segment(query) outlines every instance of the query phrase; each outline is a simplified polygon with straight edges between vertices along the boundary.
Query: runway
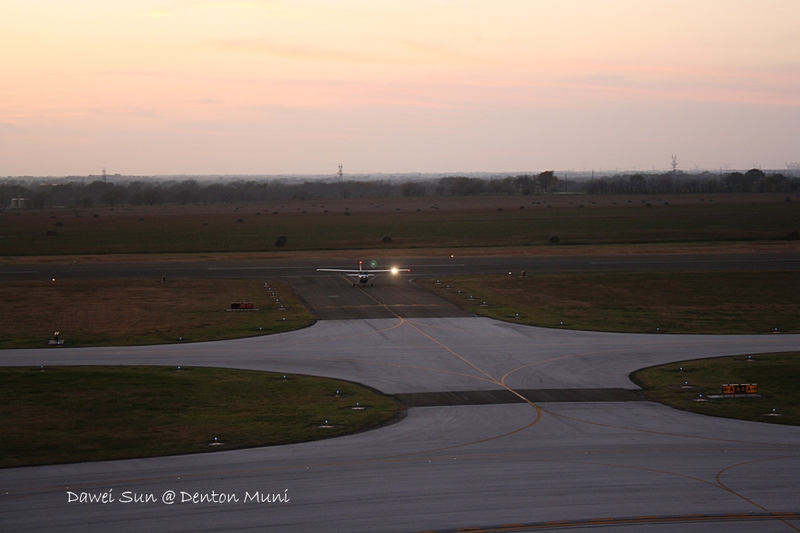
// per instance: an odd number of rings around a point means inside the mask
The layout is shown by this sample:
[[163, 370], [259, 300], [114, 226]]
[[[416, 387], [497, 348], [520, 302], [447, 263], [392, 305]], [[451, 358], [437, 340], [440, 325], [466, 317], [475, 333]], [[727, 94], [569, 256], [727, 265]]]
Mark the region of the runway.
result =
[[[397, 266], [411, 268], [412, 272], [402, 276], [413, 277], [478, 274], [501, 274], [509, 271], [533, 273], [560, 272], [650, 272], [728, 270], [800, 270], [800, 252], [782, 252], [778, 253], [704, 253], [612, 255], [494, 256], [479, 257], [451, 256], [416, 258], [399, 255], [391, 260], [380, 260], [378, 268]], [[368, 257], [355, 256], [351, 262], [321, 258], [297, 260], [277, 259], [239, 261], [109, 262], [6, 264], [0, 266], [0, 281], [35, 281], [55, 279], [159, 279], [163, 276], [170, 278], [267, 278], [288, 281], [316, 276], [316, 268], [357, 268], [357, 261]]]
[[[226, 367], [317, 375], [355, 381], [403, 399], [410, 407], [401, 421], [370, 432], [303, 444], [182, 456], [0, 470], [0, 531], [211, 531], [350, 532], [561, 531], [596, 528], [605, 531], [799, 531], [800, 522], [800, 428], [714, 418], [678, 411], [641, 399], [628, 377], [633, 370], [661, 363], [716, 356], [800, 350], [800, 335], [636, 335], [535, 328], [469, 316], [412, 284], [409, 277], [381, 278], [369, 289], [354, 288], [338, 275], [308, 277], [290, 269], [282, 272], [322, 319], [308, 329], [271, 336], [220, 342], [155, 346], [0, 351], [1, 366], [128, 364]], [[507, 268], [480, 262], [459, 268], [473, 270]], [[193, 267], [198, 268], [250, 268], [239, 265]], [[124, 274], [111, 268], [105, 275]]]

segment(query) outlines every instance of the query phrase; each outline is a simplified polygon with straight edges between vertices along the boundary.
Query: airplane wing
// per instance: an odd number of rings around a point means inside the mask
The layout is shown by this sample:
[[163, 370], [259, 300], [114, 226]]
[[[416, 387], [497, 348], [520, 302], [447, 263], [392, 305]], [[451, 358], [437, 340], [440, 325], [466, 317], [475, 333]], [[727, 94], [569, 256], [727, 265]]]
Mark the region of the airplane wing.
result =
[[336, 269], [317, 269], [318, 272], [322, 271], [325, 272], [336, 272], [341, 273], [347, 276], [354, 277], [359, 277], [364, 276], [371, 277], [375, 275], [369, 273], [369, 271], [360, 270]]
[[[318, 268], [317, 271], [330, 272], [337, 272], [343, 274], [348, 277], [358, 278], [358, 283], [365, 285], [370, 282], [371, 279], [383, 273], [391, 273], [395, 275], [399, 272], [402, 271], [410, 272], [410, 269], [400, 269], [396, 267], [389, 269], [363, 269], [363, 261], [359, 261], [359, 270], [351, 269]], [[353, 286], [356, 286], [356, 282], [353, 280]]]
[[390, 272], [391, 273], [406, 272], [410, 272], [410, 269], [400, 269], [396, 268], [388, 269], [375, 269], [365, 270], [343, 269], [336, 269], [318, 268], [317, 271], [336, 272], [346, 273], [348, 275], [374, 275], [380, 273]]

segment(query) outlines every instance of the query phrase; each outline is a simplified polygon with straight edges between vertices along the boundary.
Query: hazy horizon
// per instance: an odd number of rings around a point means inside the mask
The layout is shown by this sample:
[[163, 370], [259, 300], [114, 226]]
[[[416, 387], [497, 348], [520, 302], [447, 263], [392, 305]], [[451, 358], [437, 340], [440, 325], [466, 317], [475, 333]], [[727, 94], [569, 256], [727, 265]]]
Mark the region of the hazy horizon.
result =
[[[183, 174], [139, 175], [115, 173], [111, 174], [63, 175], [41, 175], [0, 176], [0, 181], [41, 181], [45, 182], [66, 180], [75, 181], [81, 180], [117, 182], [129, 182], [141, 180], [164, 181], [196, 181], [200, 182], [265, 180], [293, 182], [311, 181], [315, 180], [333, 182], [339, 181], [337, 174]], [[502, 179], [521, 176], [537, 176], [540, 172], [535, 171], [511, 171], [507, 172], [444, 172], [382, 173], [346, 174], [340, 179], [344, 182], [351, 181], [432, 181], [447, 177], [464, 177], [484, 179]], [[671, 169], [646, 170], [622, 169], [606, 170], [598, 169], [587, 171], [553, 171], [558, 180], [573, 180], [581, 182], [596, 178], [611, 178], [617, 176], [629, 176], [637, 174], [648, 176], [663, 176], [672, 174]], [[753, 169], [729, 169], [676, 171], [676, 177], [690, 179], [729, 175], [737, 172], [743, 174]], [[767, 175], [775, 175], [780, 174], [789, 178], [800, 177], [800, 166], [793, 165], [792, 168], [776, 169], [759, 169]]]

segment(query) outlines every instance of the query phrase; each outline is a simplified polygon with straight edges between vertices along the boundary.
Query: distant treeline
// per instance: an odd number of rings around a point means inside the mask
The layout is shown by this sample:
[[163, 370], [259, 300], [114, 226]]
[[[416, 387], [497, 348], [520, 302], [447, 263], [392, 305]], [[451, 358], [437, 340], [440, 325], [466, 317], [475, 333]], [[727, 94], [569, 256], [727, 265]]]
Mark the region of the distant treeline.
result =
[[756, 168], [745, 173], [736, 172], [720, 175], [705, 173], [692, 175], [680, 173], [615, 175], [596, 179], [571, 181], [559, 179], [552, 170], [535, 175], [521, 175], [489, 179], [459, 176], [417, 181], [378, 180], [362, 181], [357, 180], [288, 182], [281, 180], [238, 180], [222, 182], [203, 182], [191, 179], [177, 181], [131, 180], [115, 177], [114, 181], [96, 180], [88, 182], [66, 178], [58, 183], [39, 183], [22, 180], [8, 179], [0, 180], [0, 208], [10, 207], [12, 198], [27, 198], [26, 206], [34, 208], [61, 206], [86, 208], [125, 205], [201, 204], [260, 201], [307, 200], [368, 197], [510, 195], [546, 194], [556, 192], [571, 192], [597, 194], [650, 194], [740, 192], [795, 192], [800, 190], [800, 178], [765, 173]]
[[734, 172], [718, 175], [707, 172], [691, 175], [681, 173], [645, 174], [638, 173], [626, 175], [617, 175], [607, 178], [591, 179], [583, 183], [581, 191], [592, 194], [658, 194], [681, 193], [722, 193], [797, 192], [800, 188], [800, 178], [785, 176], [779, 173], [768, 175], [758, 169], [751, 169], [745, 173]]

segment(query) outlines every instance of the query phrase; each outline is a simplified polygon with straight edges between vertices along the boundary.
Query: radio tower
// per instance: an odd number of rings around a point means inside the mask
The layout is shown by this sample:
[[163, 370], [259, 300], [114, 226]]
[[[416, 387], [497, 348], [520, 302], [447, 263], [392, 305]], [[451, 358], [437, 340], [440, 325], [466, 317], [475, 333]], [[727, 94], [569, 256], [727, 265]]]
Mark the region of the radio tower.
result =
[[342, 182], [343, 172], [343, 165], [340, 163], [338, 166], [338, 174], [337, 172], [338, 181]]
[[673, 154], [672, 157], [672, 161], [671, 165], [672, 167], [672, 171], [673, 177], [676, 173], [677, 165], [677, 156]]

